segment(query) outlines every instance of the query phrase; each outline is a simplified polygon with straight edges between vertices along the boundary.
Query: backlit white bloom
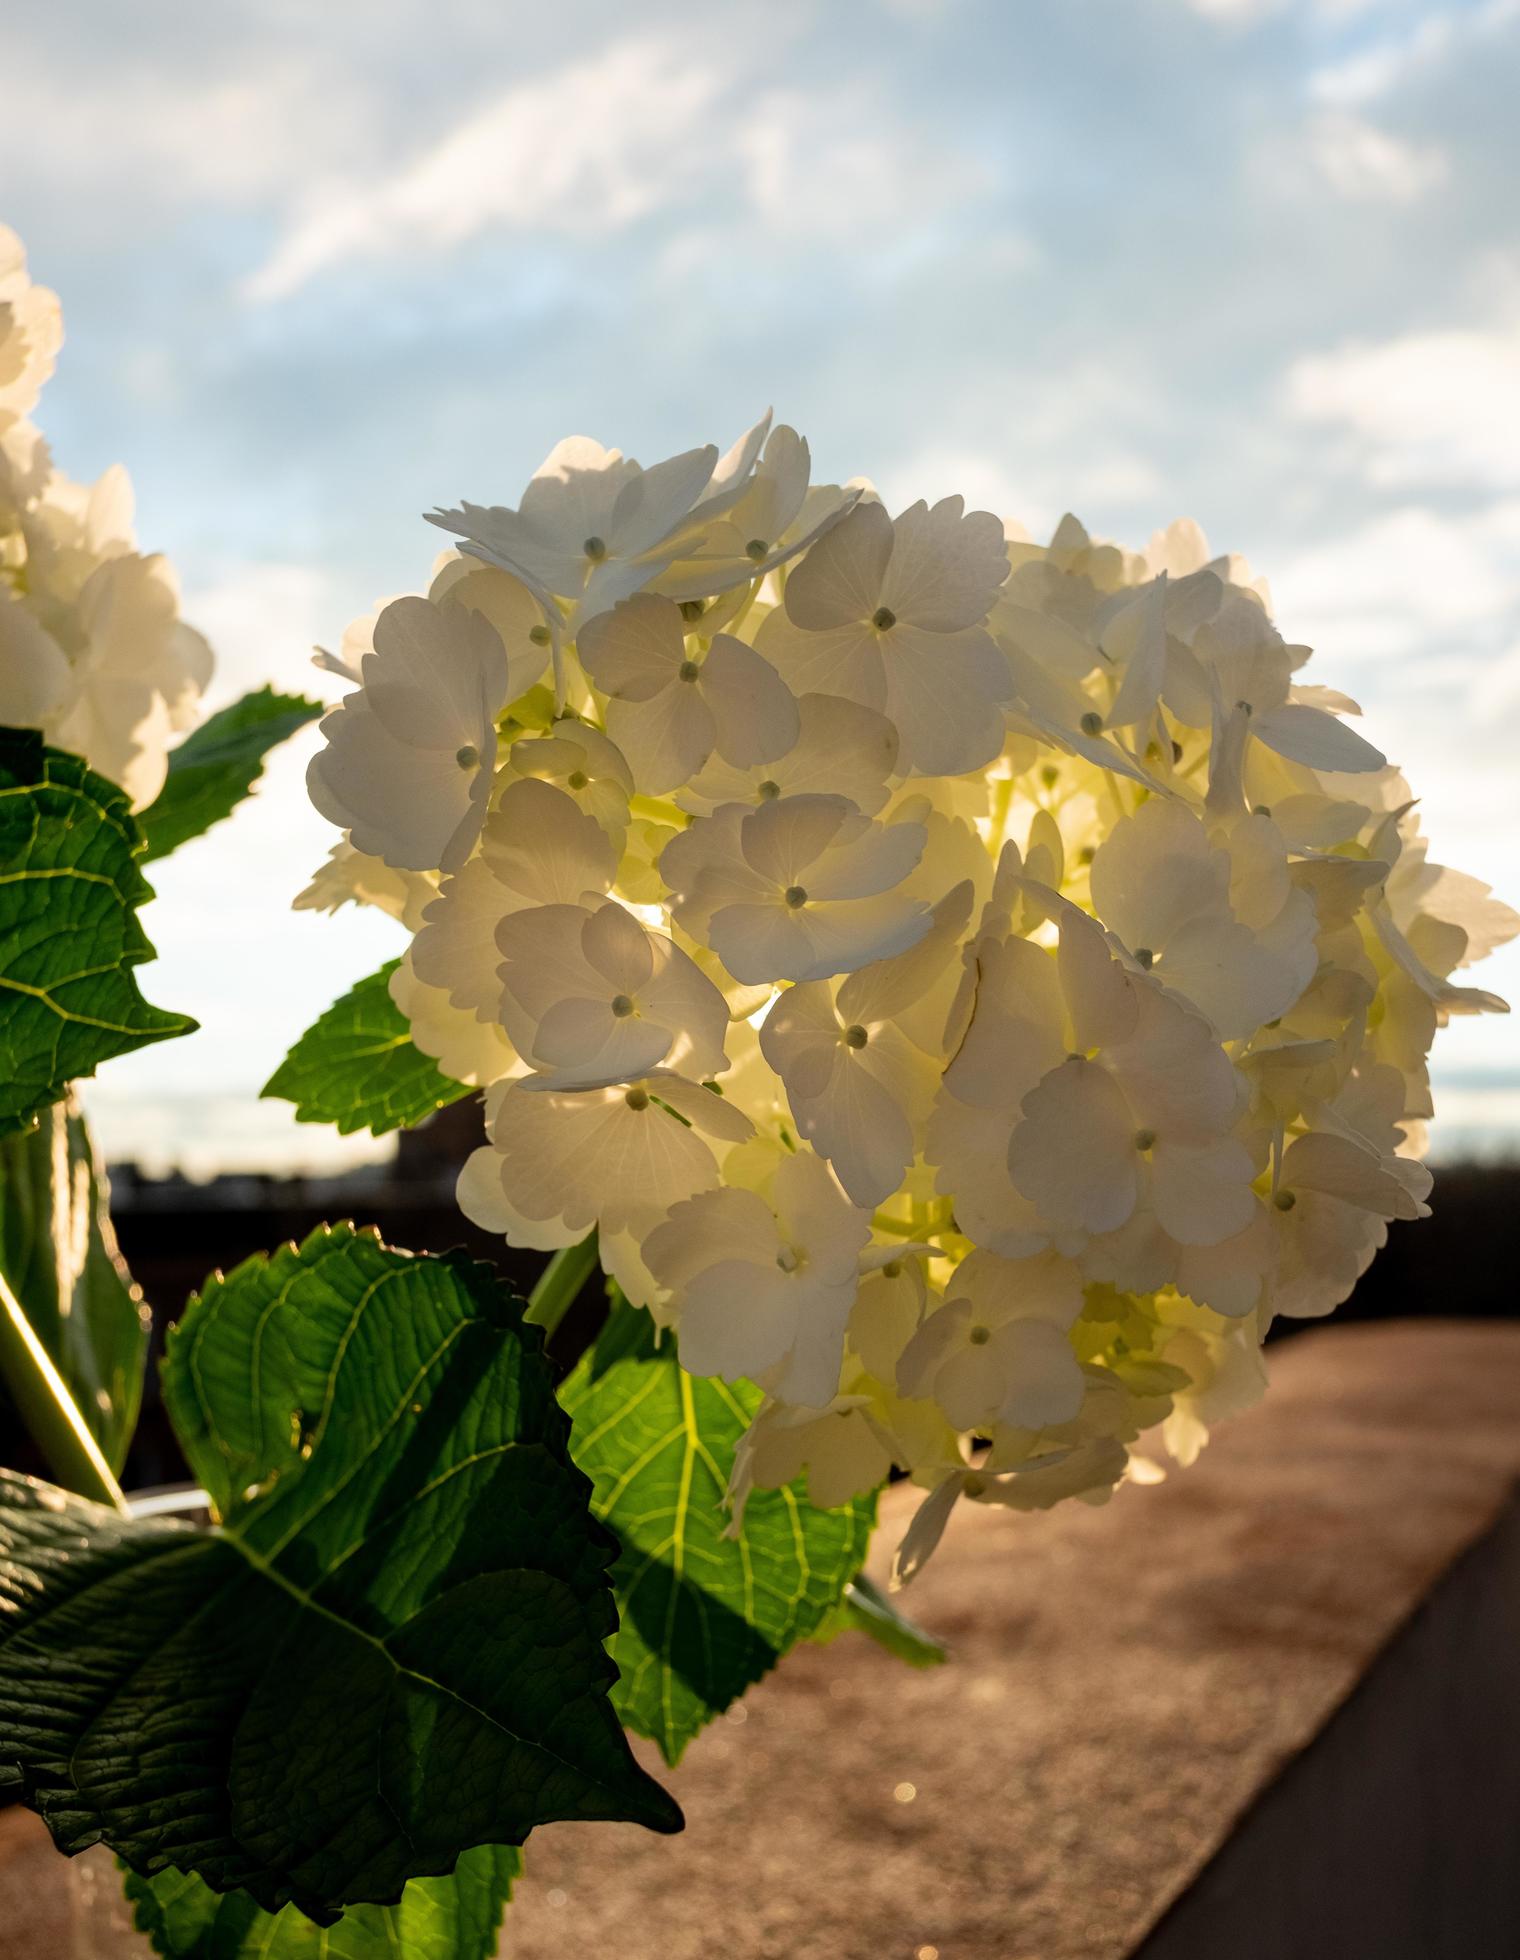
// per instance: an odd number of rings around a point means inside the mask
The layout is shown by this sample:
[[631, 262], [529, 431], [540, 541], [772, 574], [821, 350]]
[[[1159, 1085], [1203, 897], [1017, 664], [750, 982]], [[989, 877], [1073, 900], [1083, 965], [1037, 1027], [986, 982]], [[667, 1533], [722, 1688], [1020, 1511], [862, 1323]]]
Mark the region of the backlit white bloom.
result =
[[956, 775], [989, 763], [1002, 746], [1000, 705], [1011, 691], [1007, 667], [984, 624], [1008, 565], [1000, 521], [984, 512], [965, 514], [963, 500], [954, 496], [931, 507], [919, 502], [893, 522], [880, 504], [863, 502], [824, 535], [788, 578], [784, 607], [767, 618], [756, 643], [797, 691], [839, 694], [885, 714], [898, 732], [900, 766], [925, 774]]
[[[681, 1366], [764, 1391], [729, 1473], [730, 1531], [742, 1535], [749, 1494], [805, 1479], [814, 1504], [841, 1504], [900, 1469], [924, 1491], [896, 1570], [917, 1570], [961, 1500], [1027, 1512], [1155, 1480], [1263, 1390], [1260, 1345], [1275, 1316], [1323, 1314], [1346, 1296], [1395, 1221], [1425, 1215], [1430, 1043], [1446, 1018], [1502, 1007], [1465, 969], [1520, 927], [1483, 885], [1429, 861], [1407, 782], [1350, 725], [1355, 703], [1304, 675], [1309, 650], [1282, 637], [1265, 583], [1183, 520], [1134, 553], [1095, 539], [1069, 515], [1045, 544], [955, 498], [890, 516], [866, 485], [812, 486], [805, 442], [764, 418], [724, 455], [697, 449], [648, 471], [583, 439], [559, 446], [516, 508], [469, 506], [449, 521], [467, 545], [435, 566], [427, 599], [396, 602], [343, 641], [350, 695], [314, 779], [351, 836], [300, 902], [381, 904], [414, 935], [390, 985], [419, 1046], [459, 1080], [487, 1087], [487, 1140], [460, 1176], [467, 1215], [519, 1246], [553, 1250], [596, 1230], [603, 1269], [674, 1341]], [[384, 698], [387, 618], [397, 603], [436, 620], [437, 658], [407, 667], [404, 707]], [[117, 524], [108, 488], [36, 548], [64, 581], [82, 525], [98, 550]]]
[[536, 777], [508, 778], [482, 828], [476, 853], [444, 881], [435, 899], [426, 907], [412, 952], [419, 978], [446, 991], [455, 1004], [490, 1022], [502, 1019], [501, 957], [497, 930], [507, 916], [532, 907], [579, 906], [586, 897], [601, 897], [611, 884], [619, 859], [616, 845], [596, 819], [581, 809], [572, 795]]
[[520, 1054], [558, 1088], [589, 1088], [636, 1079], [663, 1065], [702, 1081], [727, 1068], [724, 1041], [729, 1011], [720, 991], [668, 936], [651, 931], [614, 899], [593, 906], [549, 905], [510, 913], [498, 926], [503, 1024]]
[[503, 1231], [512, 1243], [545, 1249], [576, 1243], [595, 1225], [611, 1233], [631, 1231], [644, 1235], [674, 1204], [719, 1183], [712, 1142], [742, 1142], [752, 1130], [748, 1118], [724, 1098], [677, 1075], [654, 1072], [633, 1083], [571, 1092], [517, 1080], [499, 1099], [491, 1126], [493, 1144], [475, 1152], [461, 1175], [460, 1202], [467, 1215], [487, 1229]]
[[607, 730], [630, 764], [639, 790], [658, 794], [684, 784], [716, 753], [735, 767], [775, 760], [794, 745], [800, 732], [797, 703], [773, 667], [744, 642], [721, 632], [708, 641], [686, 638], [679, 609], [672, 601], [641, 594], [585, 623], [577, 641], [583, 667], [607, 698]]
[[832, 1401], [838, 1388], [845, 1334], [856, 1291], [859, 1255], [870, 1234], [869, 1216], [852, 1205], [819, 1159], [801, 1153], [784, 1157], [775, 1170], [768, 1199], [752, 1189], [728, 1188], [701, 1194], [678, 1206], [644, 1243], [652, 1273], [670, 1294], [683, 1365], [695, 1374], [754, 1380], [784, 1401], [820, 1408]]
[[731, 804], [694, 823], [665, 849], [660, 868], [674, 896], [673, 915], [683, 929], [708, 943], [740, 981], [821, 979], [903, 951], [930, 928], [928, 908], [893, 892], [922, 856], [926, 830], [920, 822], [877, 823], [839, 795], [806, 794], [768, 800], [753, 810]]
[[308, 785], [313, 802], [330, 820], [347, 828], [357, 848], [401, 869], [453, 871], [466, 860], [479, 834], [491, 795], [497, 749], [496, 718], [514, 693], [512, 668], [499, 633], [484, 613], [460, 604], [408, 597], [393, 601], [376, 620], [373, 651], [360, 662], [363, 681], [321, 724], [326, 746], [309, 764]]
[[[1267, 872], [1243, 881], [1247, 902], [1268, 912], [1257, 931], [1237, 917], [1232, 904], [1232, 853], [1212, 843], [1201, 820], [1177, 802], [1154, 797], [1116, 825], [1094, 857], [1090, 877], [1091, 898], [1098, 917], [1162, 986], [1199, 1008], [1223, 1040], [1242, 1039], [1286, 1013], [1307, 986], [1317, 967], [1315, 907], [1307, 894], [1291, 887], [1285, 850], [1268, 843], [1280, 884], [1277, 905], [1260, 906], [1271, 891], [1271, 870], [1253, 863], [1252, 872]], [[1269, 817], [1242, 818], [1242, 831], [1268, 831]]]
[[889, 798], [889, 783], [897, 766], [898, 738], [892, 723], [875, 711], [835, 695], [805, 694], [797, 701], [798, 730], [795, 742], [779, 757], [741, 767], [716, 755], [674, 794], [674, 801], [686, 812], [702, 816], [727, 803], [761, 804], [783, 796], [824, 793], [845, 796], [867, 815], [876, 815]]

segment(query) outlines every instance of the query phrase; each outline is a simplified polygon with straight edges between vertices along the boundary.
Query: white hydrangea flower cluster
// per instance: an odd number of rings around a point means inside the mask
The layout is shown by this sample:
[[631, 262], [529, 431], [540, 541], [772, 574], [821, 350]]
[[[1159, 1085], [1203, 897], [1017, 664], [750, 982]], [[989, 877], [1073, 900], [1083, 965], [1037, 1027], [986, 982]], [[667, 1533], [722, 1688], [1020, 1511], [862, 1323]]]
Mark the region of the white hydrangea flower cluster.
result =
[[124, 470], [113, 466], [93, 486], [78, 485], [54, 467], [45, 439], [28, 419], [53, 368], [63, 332], [57, 296], [30, 283], [21, 242], [0, 224], [0, 725], [40, 729], [51, 744], [83, 756], [90, 766], [120, 785], [138, 809], [152, 801], [163, 784], [171, 738], [195, 723], [213, 659], [205, 640], [179, 618], [179, 590], [173, 570], [161, 555], [141, 555], [135, 545], [131, 486]]
[[1274, 1314], [1322, 1315], [1344, 1299], [1396, 1219], [1425, 1215], [1426, 1057], [1439, 1022], [1504, 1004], [1449, 977], [1520, 928], [1476, 880], [1428, 862], [1405, 781], [1343, 718], [1356, 704], [1300, 677], [1309, 653], [1277, 632], [1264, 586], [1181, 521], [1136, 555], [1095, 541], [1069, 516], [1046, 546], [954, 498], [891, 515], [867, 486], [812, 488], [807, 444], [766, 418], [725, 456], [702, 448], [647, 469], [579, 437], [556, 447], [514, 509], [467, 506], [434, 519], [463, 542], [439, 561], [427, 597], [400, 597], [351, 629], [335, 668], [352, 681], [309, 776], [315, 804], [348, 834], [301, 903], [376, 902], [413, 932], [392, 988], [420, 1046], [486, 1095], [488, 1138], [461, 1175], [464, 1212], [519, 1247], [564, 1248], [597, 1227], [605, 1269], [672, 1334], [687, 1370], [759, 1383], [767, 1396], [740, 1453], [731, 1498], [807, 1473], [813, 1501], [831, 1506], [901, 1467], [930, 1492], [900, 1555], [905, 1576], [922, 1563], [957, 1498], [1030, 1510], [1160, 1475], [1151, 1444], [1190, 1462], [1212, 1422], [1261, 1392], [1261, 1340]]

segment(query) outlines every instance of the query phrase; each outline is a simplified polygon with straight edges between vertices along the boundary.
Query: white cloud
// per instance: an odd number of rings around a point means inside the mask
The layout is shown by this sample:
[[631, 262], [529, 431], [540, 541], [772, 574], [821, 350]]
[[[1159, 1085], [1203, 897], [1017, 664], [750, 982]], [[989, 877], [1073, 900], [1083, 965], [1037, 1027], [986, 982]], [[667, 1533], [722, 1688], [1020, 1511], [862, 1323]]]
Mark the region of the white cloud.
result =
[[1405, 32], [1387, 36], [1342, 59], [1319, 68], [1310, 76], [1310, 92], [1319, 101], [1344, 106], [1362, 105], [1385, 96], [1410, 80], [1425, 76], [1433, 65], [1455, 50], [1500, 32], [1520, 17], [1520, 0], [1486, 0], [1462, 13], [1448, 7], [1434, 7]]
[[1417, 659], [1457, 643], [1476, 657], [1520, 626], [1520, 500], [1508, 497], [1463, 520], [1418, 505], [1399, 508], [1305, 551], [1271, 571], [1275, 615], [1290, 639], [1315, 644], [1327, 671], [1345, 664]]
[[[351, 259], [444, 250], [494, 226], [587, 240], [610, 236], [645, 218], [719, 204], [721, 234], [751, 225], [780, 240], [858, 237], [864, 229], [883, 237], [985, 187], [985, 170], [911, 124], [893, 104], [862, 83], [819, 89], [757, 87], [735, 48], [714, 40], [708, 50], [632, 34], [593, 57], [513, 85], [412, 161], [391, 173], [315, 193], [243, 290], [254, 301], [281, 299], [321, 272]], [[694, 235], [709, 229], [700, 219], [687, 227]]]
[[1301, 358], [1290, 367], [1285, 386], [1286, 407], [1294, 419], [1340, 429], [1350, 441], [1349, 459], [1374, 485], [1441, 484], [1504, 488], [1520, 484], [1520, 323], [1404, 335], [1382, 343], [1350, 343], [1329, 353]]
[[211, 642], [217, 660], [211, 702], [218, 706], [268, 682], [289, 691], [322, 694], [330, 683], [310, 665], [313, 646], [333, 642], [347, 620], [330, 580], [314, 566], [286, 563], [233, 565], [213, 584], [189, 590], [184, 597], [182, 611]]
[[391, 175], [321, 194], [246, 285], [249, 297], [268, 300], [291, 293], [318, 272], [354, 256], [452, 247], [495, 223], [596, 237], [690, 193], [700, 178], [701, 150], [694, 123], [728, 85], [724, 73], [658, 40], [634, 36], [615, 43], [600, 54], [510, 87], [411, 163]]
[[243, 58], [237, 73], [188, 75], [164, 63], [114, 65], [106, 74], [87, 73], [66, 57], [45, 61], [8, 45], [4, 117], [0, 117], [0, 175], [24, 181], [33, 177], [92, 204], [129, 189], [139, 198], [249, 205], [292, 190], [307, 178], [369, 149], [377, 127], [376, 104], [353, 79], [292, 56]]
[[1444, 151], [1433, 145], [1418, 145], [1401, 140], [1347, 111], [1332, 109], [1314, 119], [1307, 132], [1308, 153], [1320, 177], [1337, 194], [1351, 201], [1410, 203], [1447, 177], [1449, 166]]

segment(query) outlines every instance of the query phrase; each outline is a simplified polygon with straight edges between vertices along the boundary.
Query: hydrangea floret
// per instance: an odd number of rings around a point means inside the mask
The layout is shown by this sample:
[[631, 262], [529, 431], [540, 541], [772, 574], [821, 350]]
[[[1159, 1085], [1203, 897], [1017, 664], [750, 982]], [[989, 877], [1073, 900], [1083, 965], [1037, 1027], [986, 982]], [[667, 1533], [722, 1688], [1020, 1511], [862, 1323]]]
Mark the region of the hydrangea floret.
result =
[[928, 1492], [898, 1557], [902, 1577], [921, 1566], [958, 1499], [1031, 1511], [1158, 1476], [1158, 1455], [1190, 1463], [1212, 1424], [1263, 1392], [1262, 1341], [1275, 1315], [1322, 1316], [1343, 1301], [1396, 1220], [1426, 1216], [1430, 1042], [1448, 1016], [1504, 1009], [1457, 974], [1520, 928], [1477, 880], [1429, 862], [1407, 782], [1351, 724], [1355, 702], [1301, 678], [1310, 652], [1278, 631], [1266, 585], [1184, 519], [1135, 552], [1096, 541], [1069, 515], [1046, 545], [955, 496], [892, 514], [867, 484], [811, 486], [808, 444], [766, 417], [727, 453], [698, 448], [649, 469], [581, 437], [556, 446], [513, 509], [465, 504], [432, 519], [453, 537], [427, 588], [352, 626], [332, 667], [351, 683], [309, 772], [313, 801], [346, 834], [303, 903], [379, 903], [413, 935], [390, 986], [420, 1048], [485, 1097], [487, 1136], [459, 1180], [464, 1212], [517, 1247], [566, 1248], [596, 1228], [605, 1271], [675, 1341], [684, 1368], [765, 1390], [728, 1493], [736, 1531], [749, 1493], [807, 1473], [814, 1502], [835, 1505], [900, 1468]]

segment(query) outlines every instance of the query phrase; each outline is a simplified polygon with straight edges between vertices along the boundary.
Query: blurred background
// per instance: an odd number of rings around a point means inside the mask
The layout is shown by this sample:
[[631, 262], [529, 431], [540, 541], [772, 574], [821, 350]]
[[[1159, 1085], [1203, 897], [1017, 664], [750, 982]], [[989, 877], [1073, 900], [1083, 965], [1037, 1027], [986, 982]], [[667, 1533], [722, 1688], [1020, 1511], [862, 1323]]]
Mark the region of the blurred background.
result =
[[[817, 479], [869, 475], [891, 505], [958, 492], [1045, 535], [1065, 509], [1131, 547], [1183, 512], [1269, 577], [1284, 633], [1317, 648], [1314, 676], [1361, 699], [1368, 733], [1418, 784], [1433, 852], [1520, 896], [1514, 846], [1520, 699], [1520, 239], [1516, 230], [1520, 0], [1059, 0], [774, 0], [745, 4], [373, 0], [367, 8], [72, 1], [11, 12], [0, 98], [0, 203], [64, 305], [68, 340], [45, 409], [59, 463], [80, 478], [124, 460], [136, 484], [142, 547], [168, 551], [219, 657], [218, 704], [263, 681], [323, 692], [308, 656], [378, 598], [421, 586], [441, 540], [419, 513], [460, 498], [511, 503], [556, 438], [582, 431], [646, 460], [711, 439], [725, 445], [769, 403], [811, 439]], [[399, 928], [375, 914], [292, 915], [288, 902], [333, 839], [303, 797], [309, 729], [227, 828], [156, 870], [154, 998], [197, 1015], [201, 1034], [113, 1062], [88, 1094], [125, 1210], [188, 1202], [182, 1180], [212, 1181], [204, 1207], [331, 1208], [330, 1178], [358, 1170], [357, 1190], [394, 1186], [393, 1139], [340, 1138], [255, 1097], [288, 1045], [338, 993], [400, 947]], [[1458, 1021], [1437, 1044], [1435, 1155], [1494, 1164], [1520, 1156], [1520, 1027]], [[184, 1250], [195, 1277], [228, 1252], [223, 1222]], [[1520, 949], [1486, 966], [1482, 984], [1520, 997]]]

